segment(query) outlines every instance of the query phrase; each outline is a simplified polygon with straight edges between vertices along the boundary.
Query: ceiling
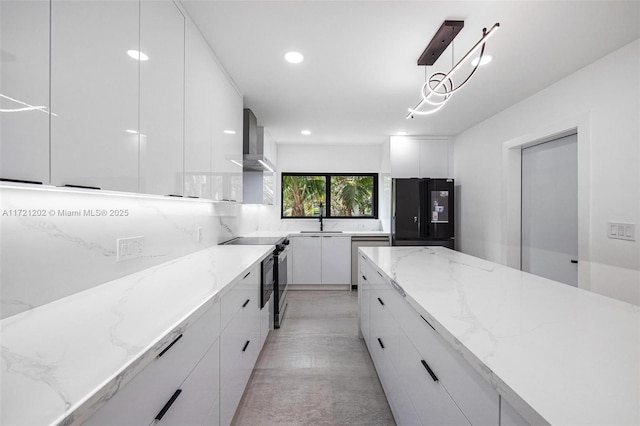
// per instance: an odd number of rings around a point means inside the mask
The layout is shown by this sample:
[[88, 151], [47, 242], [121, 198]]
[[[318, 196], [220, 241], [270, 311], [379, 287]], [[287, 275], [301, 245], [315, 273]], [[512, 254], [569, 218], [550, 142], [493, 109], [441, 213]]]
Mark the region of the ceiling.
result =
[[[244, 104], [256, 114], [259, 125], [264, 126], [278, 143], [309, 143], [336, 144], [381, 143], [389, 136], [403, 130], [412, 135], [454, 135], [520, 101], [607, 54], [640, 37], [640, 1], [402, 1], [398, 0], [374, 1], [236, 1], [182, 0], [182, 4], [244, 96]], [[425, 78], [425, 67], [416, 66], [417, 59], [445, 19], [465, 20], [464, 27], [453, 43], [456, 61], [482, 37], [482, 30], [499, 21], [501, 29], [487, 42], [487, 52], [495, 57], [490, 64], [480, 67], [467, 86], [450, 99], [444, 108], [432, 115], [406, 120], [407, 108], [415, 106], [420, 99], [420, 88]], [[451, 45], [428, 72], [448, 71], [452, 64]], [[306, 57], [303, 63], [295, 65], [284, 62], [283, 55], [290, 50], [297, 50]], [[311, 129], [311, 136], [300, 135], [302, 129]], [[603, 88], [594, 87], [594, 96]]]

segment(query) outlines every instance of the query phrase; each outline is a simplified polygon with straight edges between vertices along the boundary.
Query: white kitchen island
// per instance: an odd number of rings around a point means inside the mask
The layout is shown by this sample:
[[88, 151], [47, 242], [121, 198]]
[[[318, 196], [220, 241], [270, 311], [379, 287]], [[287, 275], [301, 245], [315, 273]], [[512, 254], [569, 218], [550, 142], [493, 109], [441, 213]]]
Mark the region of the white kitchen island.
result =
[[[361, 295], [361, 324], [367, 329], [362, 331], [379, 373], [387, 368], [376, 361], [378, 351], [393, 355], [389, 342], [377, 342], [378, 335], [395, 343], [397, 332], [376, 329], [376, 315], [387, 309], [398, 327], [421, 355], [420, 347], [426, 340], [416, 339], [409, 322], [415, 317], [431, 332], [457, 357], [472, 368], [471, 372], [484, 380], [484, 388], [488, 386], [487, 405], [498, 399], [497, 406], [506, 405], [515, 408], [524, 421], [533, 424], [573, 425], [640, 425], [640, 307], [542, 278], [441, 247], [373, 247], [360, 249], [360, 270], [365, 287]], [[442, 384], [467, 418], [474, 425], [469, 415], [477, 406], [467, 410], [450, 389], [456, 386], [442, 378], [437, 384]], [[393, 394], [401, 394], [402, 385], [388, 380], [385, 390], [393, 408]], [[414, 406], [403, 404], [401, 395], [396, 407], [419, 410], [419, 406], [405, 385], [405, 393]], [[503, 406], [495, 418], [496, 423], [508, 424]]]

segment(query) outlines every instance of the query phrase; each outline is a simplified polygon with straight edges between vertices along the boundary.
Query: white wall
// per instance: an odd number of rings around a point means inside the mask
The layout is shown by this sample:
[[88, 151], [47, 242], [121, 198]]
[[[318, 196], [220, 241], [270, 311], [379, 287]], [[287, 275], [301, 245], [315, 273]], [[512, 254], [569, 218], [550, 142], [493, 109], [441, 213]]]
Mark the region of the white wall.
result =
[[516, 159], [521, 145], [572, 128], [578, 128], [579, 220], [580, 245], [579, 286], [593, 291], [640, 305], [640, 243], [607, 238], [607, 221], [640, 224], [640, 39], [632, 43], [569, 76], [546, 89], [454, 137], [454, 174], [460, 197], [457, 219], [458, 250], [490, 260], [515, 266], [514, 248], [519, 240], [513, 225], [518, 222], [519, 195]]
[[[168, 261], [257, 229], [256, 218], [250, 215], [251, 207], [233, 203], [218, 203], [200, 200], [187, 200], [131, 194], [107, 194], [103, 192], [89, 193], [67, 190], [0, 187], [0, 227], [1, 231], [0, 252], [0, 316], [4, 318], [160, 263]], [[136, 236], [144, 236], [144, 250], [140, 258], [116, 262], [116, 239]], [[128, 212], [127, 216], [101, 217], [84, 216], [84, 209]], [[81, 211], [81, 216], [62, 216], [60, 210]], [[197, 228], [202, 228], [202, 240], [197, 242]], [[46, 216], [28, 216], [28, 212], [40, 212]]]
[[[259, 231], [271, 231], [280, 230], [284, 231], [311, 230], [320, 229], [317, 220], [311, 219], [280, 219], [280, 184], [282, 172], [298, 173], [379, 173], [381, 165], [381, 144], [361, 145], [333, 145], [279, 144], [277, 150], [277, 172], [273, 206], [260, 206], [259, 211]], [[379, 219], [325, 219], [324, 223], [327, 230], [382, 230]]]

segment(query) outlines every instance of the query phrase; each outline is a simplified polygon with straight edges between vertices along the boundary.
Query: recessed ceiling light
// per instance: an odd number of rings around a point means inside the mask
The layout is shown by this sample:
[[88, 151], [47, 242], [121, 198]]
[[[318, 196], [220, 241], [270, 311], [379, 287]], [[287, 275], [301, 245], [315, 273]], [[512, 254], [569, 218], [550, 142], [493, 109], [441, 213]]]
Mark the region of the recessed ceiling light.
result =
[[404, 131], [399, 131], [395, 134], [398, 136], [404, 136], [408, 135], [408, 132]]
[[285, 54], [284, 57], [287, 62], [295, 64], [301, 63], [304, 59], [304, 57], [301, 53], [294, 51], [290, 51]]
[[232, 130], [224, 130], [223, 132], [226, 134], [232, 135], [236, 134], [236, 131]]
[[476, 65], [477, 67], [478, 63], [479, 61], [479, 65], [483, 65], [487, 64], [493, 60], [491, 59], [493, 59], [491, 55], [483, 55], [482, 58], [482, 60], [479, 60], [479, 56], [478, 58], [474, 58], [471, 62], [471, 65], [475, 67]]
[[149, 59], [147, 55], [145, 53], [135, 50], [129, 50], [128, 49], [127, 54], [134, 59], [141, 61], [146, 61]]
[[311, 134], [311, 131], [309, 130], [303, 130], [302, 129], [301, 134], [307, 136]]

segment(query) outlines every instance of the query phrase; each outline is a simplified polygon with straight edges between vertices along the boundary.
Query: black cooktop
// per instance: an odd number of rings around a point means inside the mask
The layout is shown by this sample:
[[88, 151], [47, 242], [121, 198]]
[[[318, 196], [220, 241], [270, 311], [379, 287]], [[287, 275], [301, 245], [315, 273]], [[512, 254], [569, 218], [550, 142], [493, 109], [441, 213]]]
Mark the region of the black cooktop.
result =
[[278, 245], [283, 243], [287, 239], [284, 237], [240, 237], [227, 241], [222, 244], [226, 245]]

